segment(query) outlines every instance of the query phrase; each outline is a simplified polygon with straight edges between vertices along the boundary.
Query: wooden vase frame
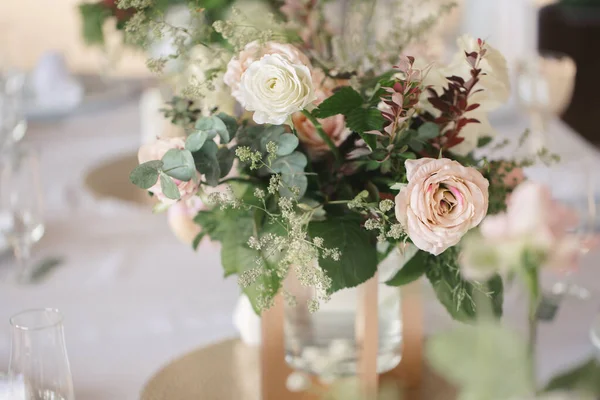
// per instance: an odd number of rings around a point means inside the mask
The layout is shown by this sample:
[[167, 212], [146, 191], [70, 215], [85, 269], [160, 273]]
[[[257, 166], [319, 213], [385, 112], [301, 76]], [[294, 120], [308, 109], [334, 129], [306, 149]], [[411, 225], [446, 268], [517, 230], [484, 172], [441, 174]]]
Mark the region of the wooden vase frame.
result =
[[[403, 391], [403, 400], [419, 399], [423, 371], [423, 316], [420, 281], [417, 281], [403, 287], [401, 291], [402, 345], [402, 357], [399, 365], [387, 373], [379, 375], [376, 370], [378, 350], [378, 283], [377, 275], [359, 286], [359, 302], [355, 326], [358, 350], [358, 376], [365, 399], [375, 399], [381, 382], [394, 381]], [[261, 388], [263, 400], [318, 400], [316, 396], [308, 392], [289, 392], [286, 387], [286, 378], [294, 371], [285, 363], [284, 322], [284, 301], [281, 294], [277, 294], [274, 306], [263, 314], [261, 325]], [[314, 380], [315, 385], [323, 385]]]

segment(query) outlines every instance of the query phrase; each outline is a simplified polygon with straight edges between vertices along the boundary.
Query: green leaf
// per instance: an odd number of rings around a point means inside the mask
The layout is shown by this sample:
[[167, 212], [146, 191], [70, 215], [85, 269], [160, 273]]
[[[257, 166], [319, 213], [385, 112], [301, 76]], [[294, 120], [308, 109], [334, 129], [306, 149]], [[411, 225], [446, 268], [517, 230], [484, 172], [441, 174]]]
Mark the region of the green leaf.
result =
[[492, 142], [493, 138], [489, 136], [479, 137], [478, 140], [477, 147], [479, 148], [484, 147], [490, 143]]
[[298, 147], [299, 141], [295, 135], [287, 133], [283, 133], [276, 142], [278, 146], [277, 155], [280, 156], [285, 156], [290, 154]]
[[313, 111], [313, 115], [319, 118], [325, 118], [339, 114], [346, 114], [359, 107], [363, 104], [363, 100], [360, 94], [352, 88], [347, 86], [341, 88], [320, 104], [317, 110]]
[[280, 125], [273, 125], [264, 127], [262, 132], [260, 135], [260, 149], [263, 153], [267, 153], [267, 144], [270, 142], [274, 142], [278, 144], [281, 137], [285, 132], [285, 128]]
[[205, 131], [209, 134], [209, 139], [212, 139], [210, 135], [218, 134], [221, 139], [221, 143], [228, 143], [230, 140], [230, 135], [228, 129], [223, 120], [216, 116], [209, 117], [204, 117], [198, 120], [195, 125], [195, 128], [200, 131]]
[[425, 274], [426, 268], [427, 253], [421, 250], [419, 250], [398, 272], [394, 277], [386, 282], [387, 285], [394, 286], [399, 286], [407, 284], [412, 282], [418, 279]]
[[418, 138], [421, 140], [426, 141], [435, 138], [439, 136], [440, 132], [438, 125], [432, 122], [426, 122], [418, 128]]
[[192, 242], [192, 246], [193, 250], [197, 250], [202, 240], [206, 235], [206, 233], [204, 232], [199, 232], [195, 237]]
[[159, 172], [163, 165], [163, 162], [159, 160], [153, 160], [141, 164], [136, 167], [130, 174], [129, 178], [132, 183], [139, 187], [143, 189], [148, 189], [154, 185], [158, 181]]
[[[481, 294], [481, 291], [472, 283], [463, 279], [457, 266], [459, 250], [456, 246], [447, 250], [439, 256], [428, 255], [427, 262], [428, 266], [426, 272], [427, 277], [430, 281], [438, 299], [454, 319], [463, 322], [473, 322], [477, 315], [477, 310], [474, 303], [474, 298]], [[487, 282], [487, 287], [483, 284], [481, 289], [490, 292], [491, 303], [493, 314], [498, 317], [502, 315], [503, 295], [503, 288], [502, 279], [497, 276]]]
[[380, 131], [383, 127], [384, 120], [380, 110], [373, 108], [368, 109], [362, 108], [358, 108], [346, 115], [346, 125], [351, 130], [358, 133], [367, 144], [371, 150], [375, 150], [377, 142], [377, 138], [376, 135], [365, 133], [366, 132], [376, 130]]
[[29, 278], [31, 283], [41, 283], [47, 276], [64, 262], [64, 259], [59, 257], [50, 257], [42, 260], [32, 268], [31, 274]]
[[207, 141], [199, 151], [194, 153], [195, 168], [202, 174], [203, 174], [207, 183], [213, 187], [218, 185], [220, 176], [221, 176], [219, 162], [217, 158], [218, 147], [214, 141]]
[[170, 177], [163, 173], [161, 173], [160, 176], [161, 189], [164, 195], [168, 198], [174, 200], [180, 200], [180, 194], [177, 186]]
[[195, 152], [201, 149], [204, 144], [208, 138], [208, 133], [205, 131], [197, 131], [188, 136], [185, 143], [185, 148], [191, 152]]
[[490, 321], [474, 326], [462, 325], [451, 331], [438, 334], [429, 339], [426, 351], [426, 356], [431, 366], [447, 379], [461, 389], [459, 399], [493, 400], [502, 399], [525, 398], [530, 394], [535, 392], [535, 383], [530, 373], [530, 365], [531, 361], [528, 356], [526, 343], [518, 334]]
[[230, 171], [233, 165], [235, 157], [235, 152], [233, 149], [229, 149], [224, 147], [218, 149], [216, 156], [218, 161], [220, 174], [220, 178], [225, 177]]
[[292, 154], [282, 157], [277, 158], [272, 164], [271, 169], [275, 172], [283, 174], [286, 174], [299, 172], [303, 172], [308, 162], [307, 158], [303, 153], [297, 152], [293, 152]]
[[283, 183], [288, 187], [280, 187], [279, 190], [280, 195], [286, 197], [295, 197], [295, 194], [291, 192], [288, 188], [298, 187], [298, 197], [302, 198], [301, 197], [305, 194], [308, 187], [308, 181], [307, 176], [302, 172], [298, 173], [284, 174], [283, 173], [282, 178]]
[[321, 257], [318, 264], [332, 280], [332, 286], [329, 292], [334, 292], [344, 288], [354, 287], [373, 277], [377, 269], [378, 256], [373, 235], [360, 226], [360, 219], [353, 216], [335, 216], [329, 215], [325, 221], [311, 221], [307, 229], [311, 238], [318, 237], [324, 238], [324, 247], [329, 248], [336, 248], [342, 253], [339, 261]]
[[229, 138], [228, 142], [232, 140], [236, 135], [238, 129], [238, 125], [237, 120], [233, 117], [221, 112], [215, 116], [217, 117], [223, 121], [226, 127], [229, 134]]
[[585, 391], [596, 396], [600, 395], [600, 362], [594, 358], [591, 359], [576, 367], [553, 378], [544, 390], [548, 392], [561, 390], [562, 391]]
[[177, 149], [169, 149], [162, 158], [163, 166], [162, 171], [166, 174], [176, 179], [183, 181], [190, 181], [196, 174], [194, 159], [190, 151]]
[[83, 3], [78, 6], [82, 19], [82, 31], [84, 40], [87, 45], [100, 45], [104, 44], [104, 40], [103, 25], [106, 20], [111, 17], [111, 12], [108, 7], [106, 7], [104, 3], [100, 2], [101, 3]]

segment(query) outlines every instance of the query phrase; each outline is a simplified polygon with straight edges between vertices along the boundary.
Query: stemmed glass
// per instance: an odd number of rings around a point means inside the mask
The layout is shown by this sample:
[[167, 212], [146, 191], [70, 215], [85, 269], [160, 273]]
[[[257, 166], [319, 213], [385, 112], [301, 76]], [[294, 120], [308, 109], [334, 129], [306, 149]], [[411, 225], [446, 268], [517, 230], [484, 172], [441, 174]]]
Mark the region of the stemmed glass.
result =
[[39, 167], [38, 158], [34, 151], [18, 146], [11, 153], [7, 155], [3, 163], [0, 174], [0, 229], [12, 247], [19, 266], [16, 275], [17, 282], [26, 283], [30, 280], [32, 271], [30, 266], [31, 246], [42, 237], [44, 232], [41, 182], [39, 174]]
[[12, 343], [9, 370], [9, 381], [12, 392], [13, 398], [27, 400], [74, 400], [74, 391], [64, 336], [63, 318], [60, 312], [54, 309], [37, 309], [24, 311], [10, 318], [10, 322], [12, 329]]
[[531, 132], [526, 150], [535, 154], [542, 148], [548, 146], [546, 133], [549, 120], [562, 114], [568, 106], [572, 96], [576, 71], [576, 64], [569, 56], [559, 53], [544, 53], [520, 60], [517, 66], [516, 90], [519, 104], [529, 117]]
[[0, 74], [0, 149], [5, 150], [23, 138], [27, 127], [24, 111], [24, 96], [25, 74], [19, 71], [10, 70]]

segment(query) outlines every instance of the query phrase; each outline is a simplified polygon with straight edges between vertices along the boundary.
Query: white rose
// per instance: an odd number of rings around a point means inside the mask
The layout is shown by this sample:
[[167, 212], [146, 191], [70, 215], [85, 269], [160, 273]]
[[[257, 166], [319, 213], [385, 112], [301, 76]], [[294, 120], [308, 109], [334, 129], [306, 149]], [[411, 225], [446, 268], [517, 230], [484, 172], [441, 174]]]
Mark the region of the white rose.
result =
[[241, 104], [247, 111], [254, 111], [253, 120], [259, 124], [268, 123], [278, 125], [285, 123], [292, 114], [302, 110], [316, 99], [309, 68], [301, 64], [293, 64], [286, 58], [277, 54], [263, 56], [259, 61], [253, 62], [243, 74], [240, 83]]
[[267, 42], [263, 44], [258, 41], [254, 41], [247, 44], [243, 50], [235, 57], [230, 60], [227, 66], [227, 69], [223, 77], [223, 82], [231, 88], [231, 94], [238, 102], [242, 103], [242, 97], [240, 87], [241, 77], [251, 64], [268, 54], [278, 54], [284, 57], [293, 64], [303, 64], [311, 69], [311, 63], [307, 56], [294, 46], [289, 44], [274, 42]]

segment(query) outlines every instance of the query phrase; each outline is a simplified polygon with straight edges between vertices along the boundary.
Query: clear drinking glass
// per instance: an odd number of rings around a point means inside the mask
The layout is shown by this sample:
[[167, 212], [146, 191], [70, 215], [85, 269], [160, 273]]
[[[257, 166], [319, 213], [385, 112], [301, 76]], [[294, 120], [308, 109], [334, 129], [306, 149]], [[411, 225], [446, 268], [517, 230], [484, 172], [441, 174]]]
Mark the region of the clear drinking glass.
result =
[[[62, 314], [56, 309], [36, 309], [24, 311], [10, 318], [10, 323], [12, 327], [12, 343], [9, 370], [9, 379], [15, 398], [26, 400], [75, 400], [71, 373], [65, 344]], [[24, 397], [17, 397], [19, 393], [24, 393]]]
[[4, 72], [0, 76], [0, 149], [6, 149], [22, 139], [25, 134], [27, 126], [24, 109], [24, 99], [25, 73], [18, 71], [12, 70]]
[[11, 153], [6, 155], [0, 174], [0, 229], [12, 247], [19, 265], [16, 275], [16, 280], [20, 283], [27, 283], [30, 278], [31, 270], [30, 260], [32, 245], [40, 239], [44, 233], [42, 192], [38, 158], [34, 151], [17, 146]]

